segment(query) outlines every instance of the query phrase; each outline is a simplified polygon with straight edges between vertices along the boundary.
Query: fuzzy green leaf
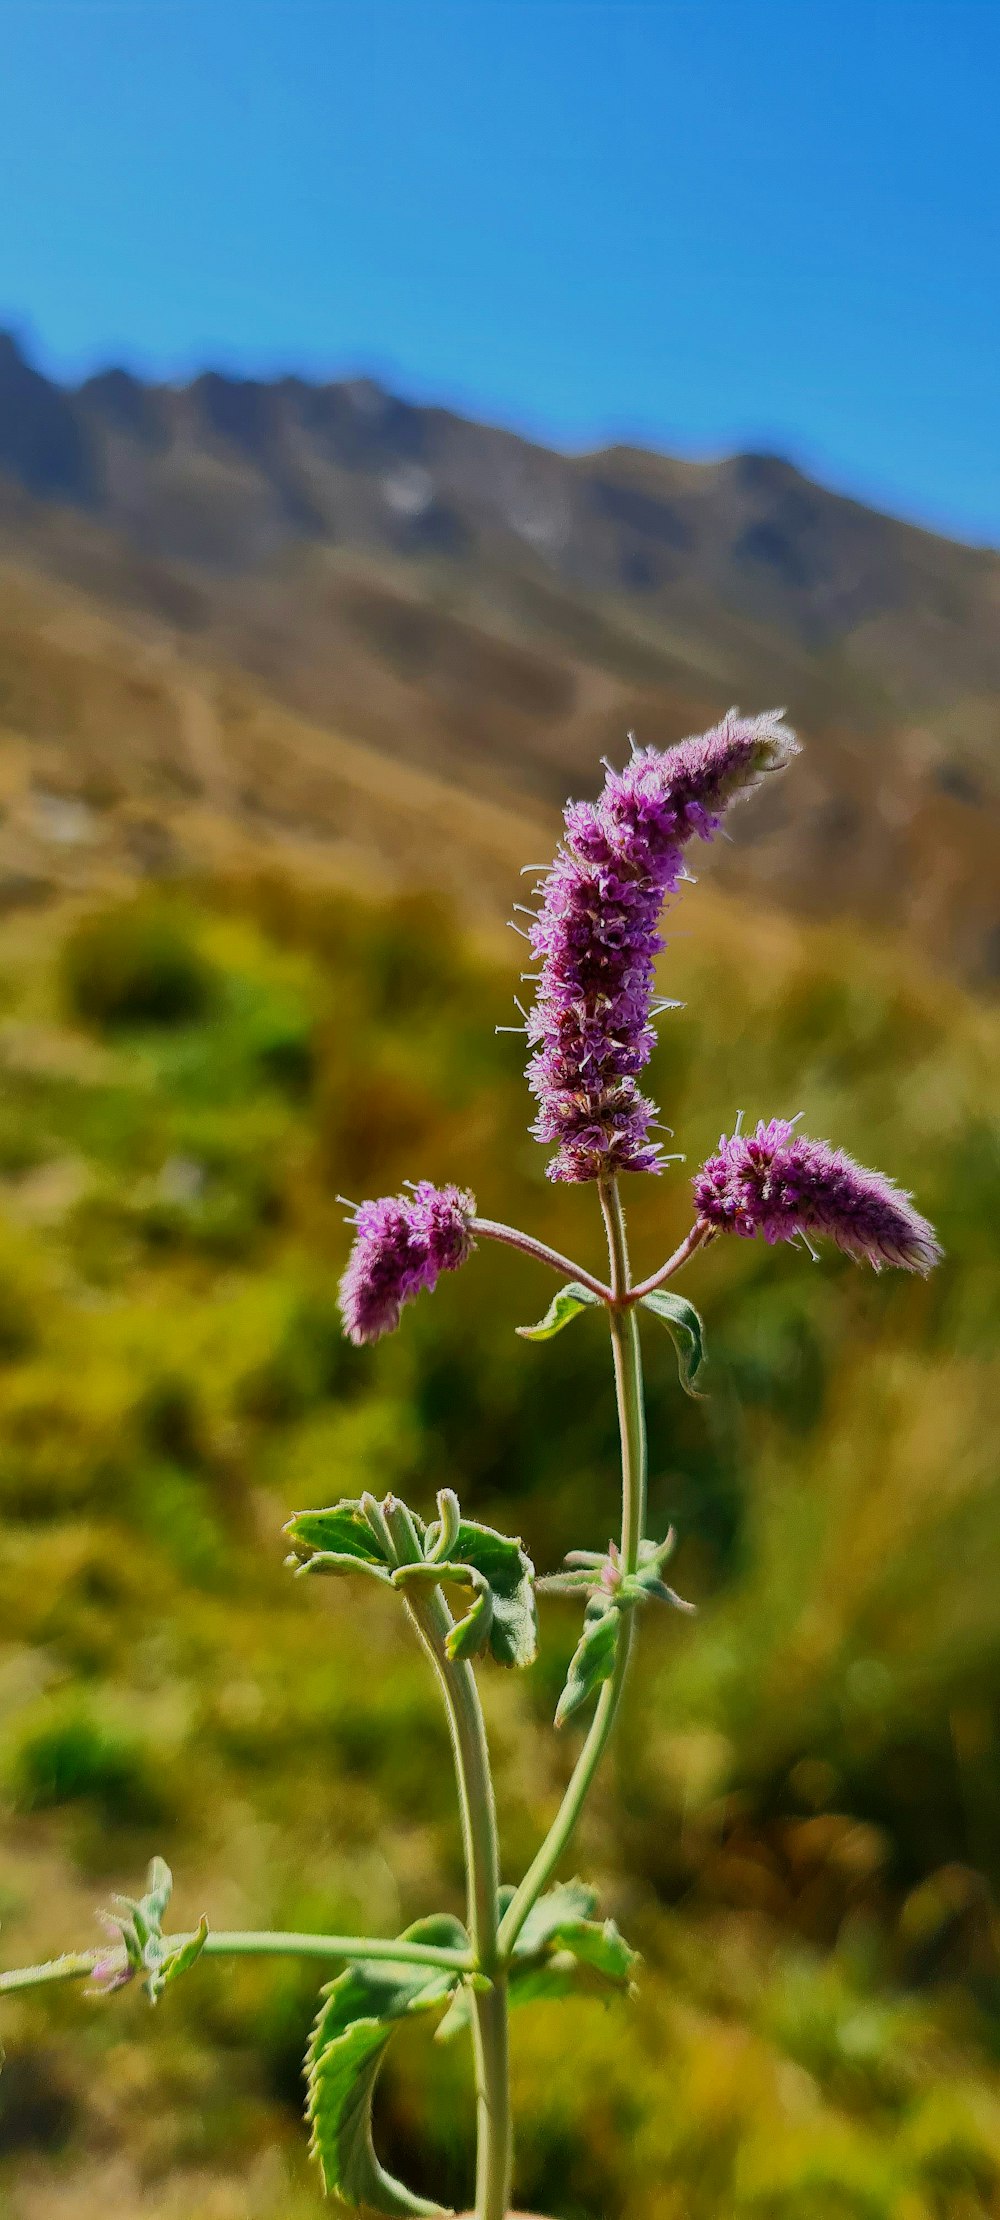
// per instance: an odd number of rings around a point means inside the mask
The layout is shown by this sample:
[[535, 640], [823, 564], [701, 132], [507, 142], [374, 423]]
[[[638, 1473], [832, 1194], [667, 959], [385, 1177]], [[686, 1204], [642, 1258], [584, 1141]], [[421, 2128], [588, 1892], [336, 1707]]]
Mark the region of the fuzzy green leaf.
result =
[[474, 1590], [474, 1600], [447, 1640], [451, 1658], [472, 1657], [488, 1647], [494, 1658], [506, 1667], [531, 1664], [537, 1648], [537, 1615], [534, 1592], [534, 1568], [519, 1540], [451, 1513], [447, 1522], [452, 1541], [448, 1558], [442, 1561], [436, 1554], [445, 1525], [440, 1521], [427, 1530], [425, 1542], [433, 1554], [423, 1560], [397, 1567], [391, 1576], [393, 1586], [402, 1589], [442, 1585]]
[[161, 1857], [156, 1856], [151, 1861], [147, 1874], [146, 1894], [141, 1901], [141, 1908], [155, 1932], [159, 1930], [172, 1893], [173, 1883], [171, 1869]]
[[493, 1593], [488, 1584], [480, 1577], [478, 1591], [466, 1616], [456, 1623], [446, 1640], [447, 1655], [454, 1661], [471, 1658], [481, 1653], [489, 1641], [492, 1630], [494, 1607]]
[[674, 1340], [681, 1384], [686, 1393], [697, 1399], [700, 1394], [694, 1383], [706, 1354], [703, 1324], [694, 1306], [683, 1298], [664, 1289], [658, 1289], [642, 1298], [642, 1307], [655, 1315], [664, 1324]]
[[581, 1639], [570, 1662], [566, 1684], [560, 1697], [555, 1716], [555, 1723], [558, 1728], [594, 1694], [602, 1683], [610, 1678], [614, 1671], [620, 1627], [621, 1614], [613, 1600], [598, 1595], [593, 1597], [587, 1607]]
[[[533, 1906], [522, 1927], [512, 1955], [508, 1977], [509, 2000], [512, 2007], [575, 1993], [629, 1988], [638, 1960], [611, 1919], [601, 1923], [590, 1917], [596, 1906], [596, 1893], [578, 1880], [557, 1886]], [[437, 2030], [438, 2041], [449, 2041], [470, 2025], [472, 2012], [471, 1994], [467, 1984], [457, 1991]]]
[[208, 1936], [209, 1928], [207, 1917], [203, 1915], [197, 1930], [184, 1944], [166, 1954], [156, 1968], [149, 1973], [146, 1986], [150, 2002], [157, 2002], [164, 1989], [188, 1970], [200, 1956]]
[[296, 1554], [308, 1559], [319, 1553], [332, 1558], [346, 1558], [384, 1566], [387, 1562], [385, 1549], [358, 1503], [349, 1499], [327, 1508], [300, 1512], [289, 1521], [284, 1529]]
[[597, 1892], [590, 1885], [575, 1879], [557, 1885], [538, 1899], [527, 1914], [514, 1947], [516, 1954], [529, 1955], [548, 1942], [553, 1934], [568, 1923], [591, 1918], [597, 1906]]
[[[323, 1991], [323, 2002], [313, 2030], [306, 2061], [308, 2089], [307, 2114], [312, 2130], [312, 2150], [320, 2165], [325, 2191], [349, 2208], [365, 2207], [386, 2215], [435, 2215], [446, 2209], [415, 2196], [381, 2167], [372, 2142], [372, 2103], [378, 2071], [395, 2022], [439, 2005], [450, 1995], [460, 1977], [456, 1973], [392, 1961], [362, 1961], [352, 1965]], [[415, 1922], [400, 1939], [459, 1949], [468, 1948], [462, 1925], [449, 1915], [437, 1915]]]
[[603, 1922], [580, 1920], [567, 1922], [553, 1931], [551, 1942], [560, 1953], [569, 1953], [580, 1967], [585, 1967], [613, 1986], [627, 1989], [639, 1957], [625, 1941], [613, 1920], [608, 1919]]
[[385, 1584], [389, 1582], [390, 1576], [387, 1569], [373, 1560], [341, 1551], [319, 1550], [302, 1560], [294, 1550], [286, 1562], [295, 1568], [297, 1575], [320, 1575], [343, 1576], [361, 1573]]
[[544, 1317], [534, 1325], [515, 1329], [520, 1337], [537, 1342], [546, 1341], [559, 1332], [586, 1307], [598, 1305], [601, 1298], [580, 1283], [570, 1282], [556, 1292]]
[[494, 1529], [462, 1519], [450, 1552], [451, 1560], [467, 1564], [482, 1576], [492, 1595], [492, 1616], [489, 1631], [489, 1650], [496, 1661], [507, 1667], [529, 1666], [535, 1657], [538, 1637], [537, 1614], [534, 1592], [534, 1567], [518, 1539], [502, 1535]]
[[425, 1553], [429, 1561], [444, 1561], [450, 1557], [461, 1526], [461, 1513], [458, 1497], [448, 1488], [437, 1491], [438, 1518], [427, 1530], [425, 1538]]

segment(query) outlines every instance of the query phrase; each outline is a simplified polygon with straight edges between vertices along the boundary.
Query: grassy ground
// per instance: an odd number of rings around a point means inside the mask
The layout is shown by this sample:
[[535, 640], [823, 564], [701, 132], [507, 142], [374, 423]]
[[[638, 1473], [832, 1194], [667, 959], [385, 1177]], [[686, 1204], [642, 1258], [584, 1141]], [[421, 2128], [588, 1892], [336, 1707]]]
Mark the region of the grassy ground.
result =
[[[347, 1239], [335, 1193], [373, 1194], [420, 1175], [471, 1183], [485, 1213], [516, 1217], [589, 1263], [601, 1254], [593, 1195], [547, 1188], [506, 1019], [516, 962], [472, 951], [427, 900], [374, 908], [247, 878], [85, 915], [67, 908], [8, 923], [0, 950], [0, 1776], [4, 1963], [96, 1940], [92, 1909], [161, 1851], [176, 1869], [178, 1922], [395, 1928], [462, 1899], [445, 1733], [404, 1625], [376, 1594], [292, 1583], [282, 1565], [281, 1522], [294, 1507], [396, 1486], [420, 1509], [450, 1483], [473, 1511], [520, 1530], [540, 1567], [607, 1539], [615, 1518], [614, 1414], [600, 1321], [586, 1315], [553, 1345], [529, 1348], [512, 1334], [549, 1296], [544, 1274], [505, 1253], [480, 1254], [375, 1353], [342, 1342], [333, 1298]], [[647, 1626], [621, 1745], [582, 1829], [576, 1857], [647, 1960], [635, 2006], [537, 2005], [518, 2016], [519, 2198], [566, 2220], [969, 2220], [1000, 2211], [1000, 1964], [992, 1899], [997, 1849], [1000, 1482], [993, 1433], [1000, 1154], [994, 1104], [998, 1022], [974, 1002], [852, 935], [755, 915], [689, 894], [663, 980], [686, 1006], [666, 1019], [654, 1084], [692, 1169], [736, 1116], [788, 1112], [914, 1187], [949, 1253], [928, 1286], [736, 1242], [713, 1249], [687, 1276], [710, 1335], [709, 1401], [684, 1401], [667, 1338], [649, 1326], [652, 1531], [678, 1523], [677, 1584], [700, 1603], [699, 1619]], [[299, 2070], [316, 1984], [296, 1969], [201, 1966], [153, 2013], [131, 1992], [100, 2005], [70, 1994], [6, 2007], [0, 2099], [0, 2210], [12, 2220], [306, 2220], [320, 2205], [303, 2157]], [[547, 1725], [576, 1632], [571, 1609], [550, 1604], [533, 1673], [483, 1676], [500, 1782], [507, 1873], [518, 1874], [554, 1806], [574, 1745]], [[380, 2128], [386, 2157], [412, 2182], [459, 2204], [468, 2193], [468, 2060], [417, 2031], [398, 2039]], [[687, 1226], [686, 1169], [628, 1185], [636, 1259], [650, 1270]]]

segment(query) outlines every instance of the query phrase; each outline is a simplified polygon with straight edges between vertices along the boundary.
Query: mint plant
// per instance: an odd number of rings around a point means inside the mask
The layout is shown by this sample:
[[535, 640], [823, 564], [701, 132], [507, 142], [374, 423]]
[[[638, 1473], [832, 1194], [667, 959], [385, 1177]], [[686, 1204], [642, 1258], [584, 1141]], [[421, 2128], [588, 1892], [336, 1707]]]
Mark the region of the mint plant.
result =
[[[0, 1976], [0, 1993], [84, 1977], [101, 1997], [139, 1978], [153, 2004], [198, 1958], [291, 1954], [344, 1967], [322, 1991], [305, 2064], [312, 2146], [327, 2193], [345, 2207], [396, 2215], [440, 2212], [392, 2177], [376, 2155], [371, 2116], [379, 2069], [397, 2023], [415, 2014], [436, 2014], [439, 2040], [472, 2038], [477, 2096], [476, 2220], [505, 2220], [511, 2191], [512, 2141], [508, 2058], [511, 2007], [582, 1987], [628, 1991], [638, 1958], [583, 1882], [557, 1878], [619, 1711], [640, 1618], [648, 1604], [690, 1610], [664, 1577], [675, 1537], [646, 1534], [646, 1444], [640, 1335], [643, 1320], [668, 1329], [676, 1348], [681, 1388], [698, 1395], [705, 1339], [697, 1310], [669, 1284], [723, 1235], [805, 1243], [824, 1236], [857, 1260], [927, 1273], [940, 1255], [932, 1229], [898, 1188], [780, 1118], [728, 1136], [693, 1179], [693, 1225], [673, 1255], [645, 1280], [632, 1275], [619, 1175], [656, 1175], [664, 1168], [654, 1105], [638, 1088], [655, 1041], [654, 974], [663, 902], [680, 884], [691, 839], [712, 839], [730, 805], [789, 762], [798, 746], [778, 713], [747, 720], [732, 712], [717, 729], [665, 752], [636, 750], [621, 773], [610, 768], [598, 801], [567, 806], [564, 841], [542, 882], [526, 936], [535, 962], [533, 1005], [521, 1014], [531, 1051], [527, 1078], [538, 1102], [535, 1137], [554, 1148], [549, 1177], [595, 1188], [607, 1240], [608, 1276], [604, 1281], [521, 1230], [481, 1216], [470, 1193], [425, 1182], [353, 1208], [354, 1242], [339, 1294], [346, 1335], [360, 1346], [397, 1329], [405, 1304], [469, 1262], [482, 1240], [500, 1241], [553, 1269], [561, 1283], [543, 1319], [517, 1331], [545, 1343], [588, 1308], [603, 1307], [609, 1328], [621, 1446], [621, 1532], [604, 1553], [571, 1547], [561, 1570], [539, 1579], [520, 1541], [470, 1518], [452, 1491], [442, 1489], [430, 1520], [393, 1497], [363, 1496], [295, 1515], [286, 1529], [296, 1573], [375, 1582], [399, 1595], [440, 1689], [452, 1745], [466, 1872], [465, 1918], [438, 1910], [391, 1938], [273, 1932], [164, 1933], [172, 1879], [161, 1859], [153, 1860], [145, 1895], [106, 1914], [107, 1946]], [[538, 1595], [575, 1596], [583, 1606], [581, 1631], [555, 1715], [557, 1729], [590, 1715], [560, 1807], [528, 1870], [514, 1886], [502, 1879], [496, 1807], [476, 1670], [528, 1668], [536, 1654]]]

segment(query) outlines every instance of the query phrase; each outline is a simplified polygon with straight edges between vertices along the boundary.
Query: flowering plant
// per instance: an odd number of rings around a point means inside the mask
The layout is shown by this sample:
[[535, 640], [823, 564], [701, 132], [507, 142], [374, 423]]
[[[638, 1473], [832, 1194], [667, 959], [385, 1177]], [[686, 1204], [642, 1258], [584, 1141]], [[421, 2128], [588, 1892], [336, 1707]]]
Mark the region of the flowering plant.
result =
[[[153, 1860], [144, 1895], [103, 1916], [105, 1946], [0, 1975], [0, 1993], [85, 1977], [101, 1998], [138, 1979], [153, 2003], [201, 1956], [293, 1955], [343, 1967], [323, 1990], [307, 2054], [308, 2119], [325, 2190], [344, 2207], [401, 2215], [439, 2211], [386, 2173], [373, 2146], [372, 2107], [379, 2067], [398, 2020], [434, 2010], [440, 2039], [472, 2036], [477, 2094], [476, 2220], [506, 2220], [513, 2168], [508, 2065], [509, 2010], [523, 2001], [584, 1986], [628, 1991], [638, 1959], [584, 1883], [556, 1878], [618, 1714], [641, 1610], [651, 1602], [689, 1610], [663, 1576], [675, 1537], [648, 1537], [640, 1320], [653, 1316], [674, 1336], [683, 1388], [696, 1394], [705, 1343], [698, 1311], [669, 1283], [723, 1234], [806, 1243], [825, 1237], [857, 1260], [927, 1273], [940, 1254], [931, 1228], [892, 1182], [779, 1117], [724, 1138], [693, 1179], [693, 1224], [674, 1254], [645, 1280], [631, 1274], [619, 1174], [658, 1175], [666, 1161], [655, 1137], [655, 1107], [638, 1086], [655, 1041], [654, 975], [663, 900], [680, 885], [691, 840], [713, 838], [731, 804], [790, 761], [798, 744], [777, 713], [746, 720], [733, 711], [715, 730], [667, 751], [635, 750], [622, 772], [610, 768], [597, 801], [567, 806], [564, 841], [542, 881], [528, 931], [536, 995], [524, 1018], [538, 1139], [553, 1147], [549, 1177], [595, 1187], [608, 1242], [605, 1281], [520, 1230], [479, 1215], [471, 1193], [426, 1182], [353, 1208], [354, 1242], [339, 1293], [346, 1336], [360, 1346], [398, 1329], [405, 1304], [469, 1261], [482, 1240], [503, 1242], [555, 1271], [561, 1283], [545, 1316], [521, 1335], [544, 1343], [588, 1307], [603, 1307], [609, 1326], [621, 1443], [621, 1535], [603, 1553], [571, 1548], [560, 1571], [539, 1579], [520, 1541], [467, 1517], [452, 1490], [442, 1490], [430, 1521], [395, 1498], [366, 1495], [295, 1515], [287, 1526], [291, 1566], [304, 1576], [358, 1577], [398, 1593], [442, 1691], [454, 1757], [467, 1883], [465, 1917], [433, 1912], [394, 1938], [222, 1930], [164, 1933], [172, 1879], [162, 1860]], [[502, 1883], [494, 1792], [475, 1667], [526, 1668], [536, 1655], [538, 1595], [579, 1597], [584, 1619], [554, 1723], [590, 1716], [560, 1807], [528, 1870], [514, 1887]]]

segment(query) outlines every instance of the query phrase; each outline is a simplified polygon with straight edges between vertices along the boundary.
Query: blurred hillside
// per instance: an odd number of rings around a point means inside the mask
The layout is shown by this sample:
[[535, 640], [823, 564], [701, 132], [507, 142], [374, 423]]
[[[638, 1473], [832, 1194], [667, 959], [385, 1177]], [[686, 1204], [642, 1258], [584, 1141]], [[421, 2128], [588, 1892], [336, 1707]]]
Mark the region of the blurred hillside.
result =
[[[439, 409], [414, 407], [364, 380], [318, 387], [290, 377], [266, 385], [207, 373], [183, 389], [149, 385], [114, 369], [69, 392], [46, 380], [8, 337], [0, 341], [0, 556], [7, 560], [0, 662], [0, 716], [44, 794], [82, 797], [102, 827], [116, 799], [154, 824], [185, 809], [189, 844], [223, 836], [255, 844], [292, 837], [340, 846], [339, 865], [399, 873], [398, 816], [408, 816], [425, 877], [445, 876], [468, 832], [476, 857], [464, 879], [501, 910], [507, 900], [484, 856], [497, 847], [506, 867], [515, 815], [549, 816], [569, 790], [588, 790], [601, 753], [620, 750], [627, 727], [660, 745], [702, 726], [731, 704], [784, 703], [811, 743], [796, 779], [772, 790], [717, 865], [723, 881], [811, 914], [847, 913], [913, 936], [931, 956], [986, 984], [1000, 967], [1000, 558], [901, 524], [823, 489], [774, 456], [748, 455], [698, 465], [626, 449], [570, 458]], [[128, 826], [125, 838], [153, 869], [158, 835]]]

